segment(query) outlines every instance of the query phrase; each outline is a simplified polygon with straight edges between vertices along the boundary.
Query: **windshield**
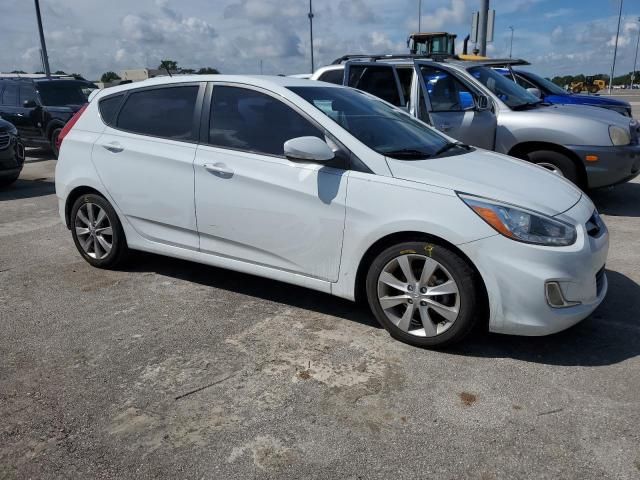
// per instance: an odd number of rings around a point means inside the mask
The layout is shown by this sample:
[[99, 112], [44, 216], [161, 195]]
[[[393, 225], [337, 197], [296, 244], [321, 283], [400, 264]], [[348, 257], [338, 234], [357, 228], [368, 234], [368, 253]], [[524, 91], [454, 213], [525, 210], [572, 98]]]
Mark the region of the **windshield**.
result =
[[527, 71], [528, 72], [515, 72], [518, 74], [522, 75], [524, 78], [529, 79], [534, 83], [538, 85], [540, 89], [547, 94], [566, 95], [567, 93], [565, 90], [551, 81], [545, 78], [535, 74]]
[[478, 80], [508, 106], [513, 109], [516, 109], [535, 104], [540, 103], [540, 99], [501, 74], [491, 68], [483, 67], [471, 67], [467, 71]]
[[354, 89], [334, 87], [287, 87], [292, 91], [313, 105], [363, 143], [380, 154], [399, 159], [416, 160], [438, 155], [446, 151], [449, 156], [452, 149], [448, 145], [455, 145], [423, 123], [407, 114], [381, 101]]
[[48, 106], [57, 106], [80, 105], [86, 103], [90, 92], [97, 87], [89, 82], [71, 81], [60, 81], [38, 82], [37, 87], [43, 105]]

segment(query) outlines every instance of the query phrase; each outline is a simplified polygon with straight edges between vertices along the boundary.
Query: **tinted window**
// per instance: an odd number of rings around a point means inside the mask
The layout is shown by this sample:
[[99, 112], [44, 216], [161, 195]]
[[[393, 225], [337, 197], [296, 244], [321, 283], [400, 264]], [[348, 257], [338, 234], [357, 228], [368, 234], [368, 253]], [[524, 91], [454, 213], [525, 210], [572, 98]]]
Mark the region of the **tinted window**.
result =
[[86, 82], [70, 80], [55, 80], [53, 81], [41, 81], [37, 83], [37, 86], [43, 105], [50, 106], [82, 105], [87, 102], [89, 93], [96, 88], [93, 84]]
[[471, 67], [467, 71], [479, 81], [508, 106], [513, 109], [523, 108], [541, 102], [537, 97], [521, 87], [511, 80], [506, 78], [502, 75], [491, 68], [483, 67]]
[[215, 86], [213, 90], [213, 96], [211, 112], [209, 143], [213, 145], [262, 153], [282, 156], [284, 152], [284, 143], [293, 138], [304, 136], [314, 136], [324, 139], [323, 133], [304, 118], [284, 103], [270, 96], [251, 90], [237, 87]]
[[410, 99], [410, 92], [414, 69], [412, 68], [395, 68], [399, 78], [402, 91], [406, 102]]
[[527, 88], [537, 88], [532, 83], [520, 76], [516, 75], [516, 83], [522, 87], [526, 89]]
[[136, 133], [179, 140], [192, 140], [196, 138], [194, 126], [194, 115], [199, 86], [184, 86], [159, 88], [133, 92], [129, 94], [117, 118], [117, 127], [121, 129]]
[[429, 66], [420, 66], [426, 89], [428, 93], [431, 104], [431, 111], [435, 112], [458, 111], [466, 110], [474, 107], [475, 103], [472, 95], [468, 88], [465, 86], [449, 72], [441, 69]]
[[104, 122], [109, 125], [113, 124], [115, 120], [115, 116], [117, 113], [124, 95], [125, 94], [121, 94], [110, 97], [104, 99], [99, 102], [99, 108], [100, 114]]
[[449, 143], [447, 139], [428, 126], [399, 109], [391, 107], [383, 102], [355, 90], [345, 88], [344, 87], [289, 87], [289, 89], [306, 100], [367, 146], [381, 154], [391, 157], [406, 160], [418, 160], [446, 154], [451, 155], [468, 151]]
[[22, 105], [26, 101], [36, 100], [36, 92], [34, 87], [30, 85], [24, 85], [20, 86], [19, 93], [19, 104]]
[[14, 85], [7, 85], [4, 90], [2, 94], [2, 104], [9, 106], [17, 106], [18, 98], [18, 87]]
[[381, 66], [360, 65], [354, 64], [349, 67], [349, 71], [348, 86], [354, 87], [367, 92], [395, 105], [400, 105], [400, 99], [396, 80], [393, 67], [379, 65]]
[[344, 76], [344, 69], [335, 69], [326, 71], [319, 76], [318, 80], [335, 84], [342, 85]]

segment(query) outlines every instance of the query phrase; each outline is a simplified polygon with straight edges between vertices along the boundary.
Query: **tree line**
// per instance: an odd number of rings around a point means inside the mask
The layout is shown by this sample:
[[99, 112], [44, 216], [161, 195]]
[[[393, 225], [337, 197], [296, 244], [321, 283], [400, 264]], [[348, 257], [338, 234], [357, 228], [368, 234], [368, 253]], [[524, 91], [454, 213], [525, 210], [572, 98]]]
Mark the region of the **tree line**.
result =
[[[208, 67], [202, 67], [198, 69], [185, 68], [179, 67], [177, 61], [166, 59], [168, 60], [162, 60], [157, 68], [160, 70], [164, 70], [172, 73], [183, 74], [219, 74], [220, 72], [216, 68]], [[121, 79], [119, 75], [111, 70], [102, 74], [100, 81], [106, 83], [116, 81]]]
[[[584, 82], [586, 78], [586, 75], [582, 74], [575, 75], [555, 76], [551, 78], [551, 81], [564, 88], [565, 85], [569, 85], [574, 82]], [[614, 76], [613, 85], [629, 85], [631, 82], [631, 76], [633, 72], [630, 72], [624, 75]], [[598, 73], [600, 74], [588, 75], [597, 80], [604, 80], [608, 85], [609, 81], [609, 74]], [[640, 71], [636, 71], [634, 83], [640, 83]]]

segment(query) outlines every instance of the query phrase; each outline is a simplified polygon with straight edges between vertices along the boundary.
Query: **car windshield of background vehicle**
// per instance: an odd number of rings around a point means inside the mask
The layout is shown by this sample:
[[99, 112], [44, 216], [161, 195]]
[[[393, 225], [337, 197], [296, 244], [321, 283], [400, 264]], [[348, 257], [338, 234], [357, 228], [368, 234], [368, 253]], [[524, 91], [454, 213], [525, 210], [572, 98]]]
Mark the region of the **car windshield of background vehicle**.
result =
[[548, 93], [558, 95], [566, 95], [567, 93], [565, 90], [551, 81], [543, 77], [537, 75], [530, 72], [526, 72], [526, 74], [522, 75], [525, 79], [530, 80], [539, 85], [541, 90], [546, 90]]
[[472, 67], [467, 70], [472, 76], [478, 80], [509, 107], [515, 110], [537, 105], [541, 100], [537, 97], [501, 74], [491, 68], [483, 67]]
[[64, 82], [54, 81], [52, 82], [38, 82], [38, 89], [42, 103], [46, 106], [55, 106], [82, 105], [87, 102], [89, 93], [93, 90], [90, 85], [80, 82]]
[[287, 87], [292, 91], [310, 103], [371, 149], [383, 155], [404, 160], [420, 160], [446, 154], [450, 155], [466, 153], [465, 149], [459, 148], [425, 124], [383, 102], [356, 90], [334, 87]]

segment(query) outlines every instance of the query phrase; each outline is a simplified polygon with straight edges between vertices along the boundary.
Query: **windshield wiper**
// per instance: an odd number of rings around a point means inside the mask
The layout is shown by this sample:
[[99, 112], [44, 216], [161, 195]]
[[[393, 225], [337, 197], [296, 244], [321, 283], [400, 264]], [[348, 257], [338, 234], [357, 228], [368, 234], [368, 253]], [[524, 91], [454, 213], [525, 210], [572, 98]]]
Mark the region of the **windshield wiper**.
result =
[[452, 143], [448, 143], [442, 147], [437, 151], [435, 153], [432, 157], [436, 157], [454, 148], [462, 148], [468, 150], [471, 148], [467, 145], [459, 142], [454, 142]]
[[398, 158], [425, 159], [428, 158], [432, 155], [431, 154], [417, 149], [406, 149], [390, 150], [391, 151], [380, 152], [384, 154], [382, 155]]

